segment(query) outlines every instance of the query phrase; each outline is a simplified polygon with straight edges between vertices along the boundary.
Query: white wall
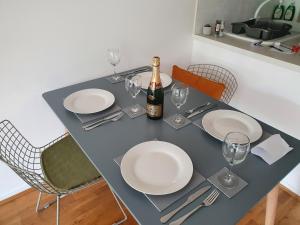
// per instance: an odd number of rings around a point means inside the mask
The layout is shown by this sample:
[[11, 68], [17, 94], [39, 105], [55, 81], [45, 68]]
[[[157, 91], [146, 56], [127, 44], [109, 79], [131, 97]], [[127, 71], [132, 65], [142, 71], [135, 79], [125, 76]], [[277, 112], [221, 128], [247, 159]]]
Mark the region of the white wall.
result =
[[[210, 63], [220, 65], [232, 71], [236, 76], [239, 86], [237, 91], [230, 104], [235, 107], [299, 139], [300, 139], [300, 131], [299, 127], [300, 121], [300, 90], [299, 86], [300, 82], [300, 73], [282, 68], [273, 64], [266, 63], [252, 57], [246, 56], [202, 41], [194, 40], [193, 46], [192, 63]], [[282, 183], [300, 196], [300, 165], [285, 178]]]
[[[105, 52], [108, 47], [117, 46], [121, 48], [122, 57], [119, 70], [150, 64], [152, 56], [157, 55], [161, 56], [162, 64], [162, 70], [168, 72], [173, 64], [184, 66], [189, 65], [192, 45], [192, 32], [195, 0], [153, 0], [149, 1], [145, 0], [41, 0], [0, 0], [0, 76], [1, 80], [0, 93], [0, 100], [1, 106], [0, 119], [9, 118], [34, 145], [42, 145], [64, 132], [63, 126], [41, 97], [43, 92], [74, 83], [102, 76], [111, 73], [112, 69], [105, 59]], [[25, 184], [5, 166], [0, 163], [0, 200], [27, 188]]]

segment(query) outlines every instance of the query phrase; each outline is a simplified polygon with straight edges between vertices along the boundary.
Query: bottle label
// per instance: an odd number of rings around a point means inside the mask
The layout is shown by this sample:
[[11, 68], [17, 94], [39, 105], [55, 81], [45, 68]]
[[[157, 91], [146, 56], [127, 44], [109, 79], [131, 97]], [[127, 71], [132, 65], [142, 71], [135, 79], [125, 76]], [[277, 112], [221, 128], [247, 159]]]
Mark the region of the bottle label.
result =
[[155, 82], [151, 81], [149, 85], [149, 88], [152, 90], [154, 90], [162, 88], [162, 86], [161, 82]]
[[285, 20], [291, 20], [292, 19], [293, 11], [288, 9], [285, 14]]
[[277, 8], [275, 11], [274, 16], [275, 19], [280, 19], [282, 17], [282, 13], [283, 13], [281, 8]]
[[147, 104], [146, 108], [147, 112], [147, 114], [151, 117], [160, 117], [162, 114], [162, 106], [161, 104], [157, 105]]

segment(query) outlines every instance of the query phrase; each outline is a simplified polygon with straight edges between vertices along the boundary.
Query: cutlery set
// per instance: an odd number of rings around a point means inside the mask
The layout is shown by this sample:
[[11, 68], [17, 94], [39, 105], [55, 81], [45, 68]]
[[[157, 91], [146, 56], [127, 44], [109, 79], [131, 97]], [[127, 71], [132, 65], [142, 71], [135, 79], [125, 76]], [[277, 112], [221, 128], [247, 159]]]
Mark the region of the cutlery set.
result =
[[122, 118], [124, 114], [122, 111], [118, 111], [120, 112], [114, 113], [112, 114], [103, 118], [101, 118], [101, 119], [91, 123], [83, 125], [82, 128], [86, 131], [92, 130], [93, 129], [99, 126], [109, 122], [115, 122]]
[[[115, 122], [122, 118], [124, 114], [122, 111], [118, 111], [120, 112], [114, 112], [114, 113], [91, 123], [85, 124], [81, 127], [86, 131], [89, 131], [97, 127], [110, 122]], [[217, 107], [217, 104], [213, 104], [209, 102], [206, 103], [188, 110], [182, 115], [187, 118], [191, 118], [202, 113]]]
[[210, 186], [206, 186], [197, 191], [193, 194], [191, 194], [188, 198], [182, 205], [165, 215], [160, 218], [160, 220], [162, 223], [166, 223], [168, 221], [178, 212], [186, 206], [194, 201], [209, 190], [212, 187]]
[[184, 118], [185, 117], [189, 119], [197, 115], [202, 114], [202, 113], [217, 107], [218, 105], [215, 103], [213, 104], [209, 102], [206, 103], [201, 105], [186, 111], [184, 114]]
[[205, 198], [201, 204], [196, 207], [191, 211], [182, 216], [176, 220], [170, 223], [170, 225], [179, 225], [181, 224], [192, 215], [201, 208], [210, 206], [215, 202], [218, 197], [220, 193], [215, 189], [208, 195], [209, 196]]

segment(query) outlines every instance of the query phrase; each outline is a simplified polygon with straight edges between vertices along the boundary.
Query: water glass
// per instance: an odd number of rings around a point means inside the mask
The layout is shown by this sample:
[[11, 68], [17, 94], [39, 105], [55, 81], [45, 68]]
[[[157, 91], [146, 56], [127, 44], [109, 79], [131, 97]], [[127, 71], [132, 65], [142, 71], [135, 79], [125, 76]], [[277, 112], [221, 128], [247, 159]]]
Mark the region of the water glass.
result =
[[230, 167], [229, 171], [218, 178], [221, 185], [227, 188], [233, 188], [237, 186], [239, 182], [239, 178], [231, 172], [233, 166], [242, 163], [246, 158], [250, 149], [250, 141], [247, 135], [244, 134], [239, 132], [231, 132], [226, 135], [222, 145], [222, 149], [223, 155], [227, 162], [229, 163]]
[[[140, 76], [129, 76], [125, 78], [125, 88], [128, 93], [129, 91], [129, 93], [134, 100], [135, 100], [137, 95], [140, 93], [142, 84]], [[136, 104], [130, 108], [131, 112], [134, 113], [138, 113], [140, 109], [140, 106], [137, 104]]]
[[112, 78], [117, 81], [118, 80], [121, 78], [118, 74], [117, 76], [116, 70], [116, 66], [119, 64], [120, 60], [120, 50], [117, 48], [111, 48], [107, 50], [107, 58], [109, 63], [113, 66], [114, 70], [114, 76], [113, 74]]
[[171, 89], [172, 93], [171, 96], [171, 102], [175, 105], [177, 109], [177, 113], [174, 118], [173, 122], [176, 124], [182, 124], [185, 122], [185, 118], [179, 114], [179, 113], [181, 106], [185, 104], [186, 103], [189, 92], [189, 89], [185, 84], [181, 83], [177, 83], [176, 85], [175, 83]]

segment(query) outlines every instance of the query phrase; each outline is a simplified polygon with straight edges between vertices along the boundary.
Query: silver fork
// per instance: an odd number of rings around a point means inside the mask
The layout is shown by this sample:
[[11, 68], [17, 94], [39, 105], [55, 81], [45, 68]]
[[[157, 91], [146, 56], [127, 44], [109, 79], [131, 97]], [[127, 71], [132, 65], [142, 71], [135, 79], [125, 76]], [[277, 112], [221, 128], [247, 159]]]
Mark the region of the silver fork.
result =
[[170, 225], [179, 225], [181, 224], [188, 218], [198, 210], [202, 207], [204, 206], [206, 207], [212, 205], [215, 201], [219, 195], [219, 193], [215, 188], [206, 199], [198, 206], [188, 213], [174, 221], [169, 224]]
[[84, 127], [84, 130], [87, 131], [88, 131], [97, 127], [106, 123], [111, 122], [115, 122], [119, 120], [124, 114], [123, 112], [121, 113], [115, 117], [111, 119], [102, 121], [93, 125], [88, 127]]

